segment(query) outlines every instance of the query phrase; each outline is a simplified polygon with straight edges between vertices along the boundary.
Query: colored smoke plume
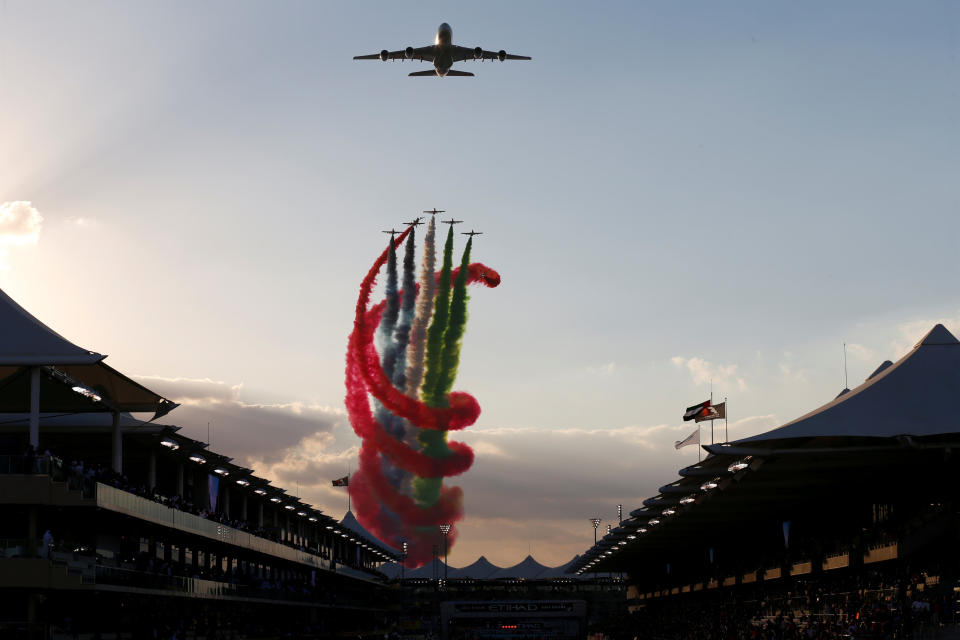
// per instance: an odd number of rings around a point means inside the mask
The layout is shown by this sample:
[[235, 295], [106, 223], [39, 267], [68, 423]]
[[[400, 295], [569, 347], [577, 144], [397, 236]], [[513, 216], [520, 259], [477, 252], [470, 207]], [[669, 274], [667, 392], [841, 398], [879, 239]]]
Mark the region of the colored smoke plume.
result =
[[[491, 288], [500, 285], [499, 273], [481, 264], [469, 262], [473, 238], [467, 243], [459, 268], [452, 270], [453, 232], [449, 230], [445, 244], [443, 266], [439, 274], [434, 273], [435, 259], [433, 244], [436, 229], [432, 219], [427, 231], [419, 288], [414, 284], [413, 227], [400, 234], [376, 260], [361, 284], [353, 330], [348, 343], [346, 375], [346, 407], [355, 432], [362, 438], [359, 468], [351, 478], [349, 488], [359, 522], [376, 536], [397, 550], [408, 542], [407, 566], [418, 567], [432, 560], [434, 547], [444, 542], [438, 525], [455, 523], [463, 517], [461, 488], [443, 485], [443, 478], [466, 472], [473, 462], [473, 451], [461, 442], [447, 440], [447, 432], [474, 424], [480, 413], [479, 403], [466, 392], [451, 392], [459, 361], [459, 353], [466, 322], [467, 284], [479, 282]], [[386, 299], [371, 306], [370, 297], [378, 274], [387, 263]], [[406, 240], [401, 290], [397, 290], [396, 248]], [[448, 548], [454, 544], [457, 534], [455, 526], [447, 536]], [[374, 399], [376, 413], [371, 409], [370, 396]], [[420, 384], [417, 369], [425, 373]]]
[[436, 290], [435, 263], [435, 219], [431, 217], [425, 238], [424, 255], [421, 270], [421, 279], [419, 297], [416, 308], [416, 315], [411, 329], [405, 390], [410, 397], [416, 398], [422, 381], [424, 366], [424, 354], [428, 325], [430, 321], [433, 307], [433, 302]]

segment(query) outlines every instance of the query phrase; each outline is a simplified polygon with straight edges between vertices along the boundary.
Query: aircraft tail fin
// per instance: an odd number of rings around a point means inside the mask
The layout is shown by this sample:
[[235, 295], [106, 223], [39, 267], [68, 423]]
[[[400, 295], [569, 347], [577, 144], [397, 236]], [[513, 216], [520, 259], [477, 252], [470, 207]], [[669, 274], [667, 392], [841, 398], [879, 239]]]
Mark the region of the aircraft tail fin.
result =
[[[474, 73], [456, 70], [447, 70], [446, 76], [474, 76]], [[435, 70], [428, 70], [426, 71], [413, 72], [408, 75], [411, 76], [418, 76], [422, 77], [429, 76], [435, 76], [437, 75]]]

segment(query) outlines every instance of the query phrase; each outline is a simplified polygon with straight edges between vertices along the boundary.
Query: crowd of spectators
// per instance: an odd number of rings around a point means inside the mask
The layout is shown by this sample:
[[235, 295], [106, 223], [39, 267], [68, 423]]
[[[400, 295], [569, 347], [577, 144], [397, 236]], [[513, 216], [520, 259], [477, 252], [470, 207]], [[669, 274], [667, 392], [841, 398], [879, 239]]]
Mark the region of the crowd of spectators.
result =
[[877, 574], [820, 579], [803, 582], [785, 583], [711, 594], [701, 592], [693, 596], [671, 597], [650, 601], [639, 610], [622, 618], [597, 625], [597, 630], [609, 637], [643, 640], [731, 640], [738, 639], [775, 640], [885, 640], [935, 637], [932, 632], [944, 624], [955, 624], [955, 614], [951, 598], [936, 593], [918, 591], [914, 582], [903, 580], [885, 580]]
[[[329, 560], [331, 556], [330, 550], [322, 545], [312, 545], [302, 538], [284, 538], [280, 527], [258, 525], [245, 519], [228, 517], [223, 511], [212, 511], [197, 505], [187, 496], [162, 494], [157, 489], [132, 481], [128, 476], [102, 464], [90, 464], [80, 460], [72, 460], [68, 463], [47, 449], [39, 453], [33, 446], [28, 444], [21, 456], [10, 456], [9, 472], [48, 473], [56, 480], [66, 482], [71, 489], [81, 491], [85, 496], [93, 497], [97, 483], [105, 484], [178, 510], [183, 511], [285, 546]], [[386, 581], [386, 576], [381, 572], [357, 562], [354, 553], [343, 553], [332, 559], [339, 563], [363, 572], [377, 579]], [[48, 545], [44, 544], [41, 549], [46, 550]]]

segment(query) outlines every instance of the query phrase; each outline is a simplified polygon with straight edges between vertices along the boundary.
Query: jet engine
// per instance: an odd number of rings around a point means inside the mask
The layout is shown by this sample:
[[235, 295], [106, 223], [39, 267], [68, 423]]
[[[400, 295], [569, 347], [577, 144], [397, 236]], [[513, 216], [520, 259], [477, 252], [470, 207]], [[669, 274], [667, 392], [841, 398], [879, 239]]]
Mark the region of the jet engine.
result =
[[387, 61], [389, 58], [389, 51], [385, 49], [381, 51], [379, 56], [382, 61]]
[[405, 49], [404, 54], [407, 59], [412, 59], [414, 56], [414, 50], [412, 46], [409, 46]]
[[503, 62], [506, 58], [506, 54], [505, 50], [500, 50], [497, 55], [499, 61]]
[[473, 54], [474, 60], [476, 60], [481, 59], [483, 55], [483, 51], [481, 47], [476, 47], [474, 50]]

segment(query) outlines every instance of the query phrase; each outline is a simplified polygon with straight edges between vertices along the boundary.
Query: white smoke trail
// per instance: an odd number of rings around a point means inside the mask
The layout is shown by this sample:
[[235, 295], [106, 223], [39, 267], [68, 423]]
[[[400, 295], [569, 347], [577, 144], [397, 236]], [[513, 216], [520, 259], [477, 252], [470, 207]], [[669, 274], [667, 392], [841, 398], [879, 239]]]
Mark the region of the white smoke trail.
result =
[[406, 373], [405, 393], [412, 398], [417, 398], [424, 372], [425, 345], [427, 334], [427, 329], [432, 313], [436, 288], [435, 265], [436, 261], [435, 244], [435, 219], [431, 217], [426, 234], [424, 252], [421, 268], [420, 286], [418, 296], [416, 314], [410, 330], [410, 342], [408, 348], [408, 365]]

